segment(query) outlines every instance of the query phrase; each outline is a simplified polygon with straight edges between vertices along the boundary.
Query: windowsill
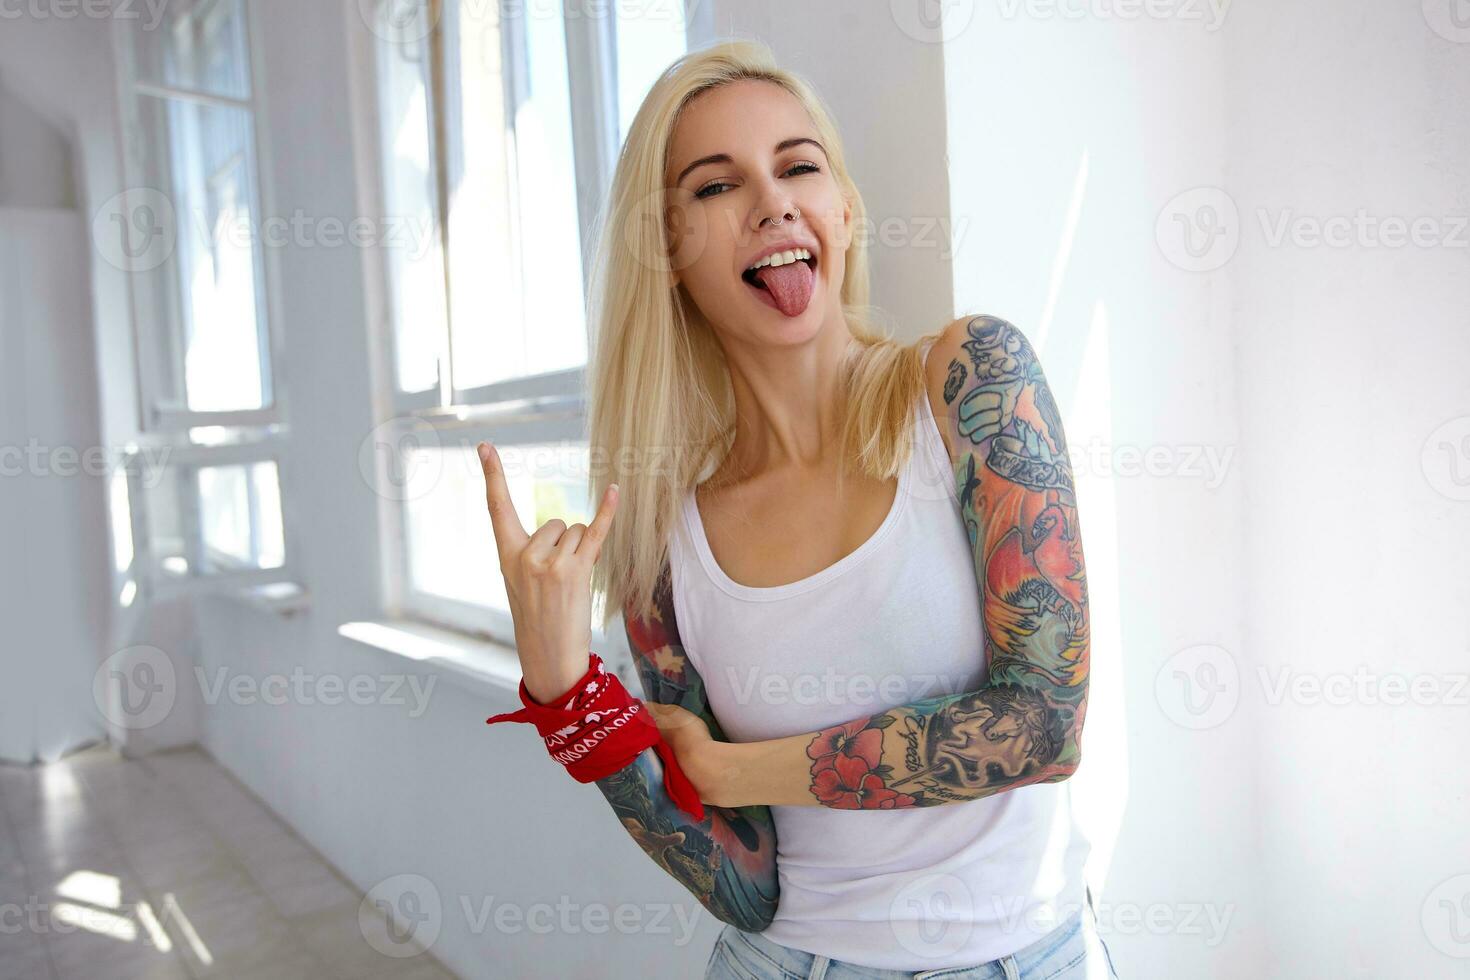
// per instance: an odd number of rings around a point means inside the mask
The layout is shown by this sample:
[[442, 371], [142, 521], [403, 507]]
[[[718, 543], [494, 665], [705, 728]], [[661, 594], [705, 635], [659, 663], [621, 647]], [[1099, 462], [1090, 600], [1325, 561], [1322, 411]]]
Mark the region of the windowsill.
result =
[[298, 583], [288, 581], [268, 583], [241, 588], [230, 594], [234, 598], [260, 609], [288, 618], [310, 608], [310, 592]]
[[518, 655], [513, 647], [460, 632], [415, 621], [398, 619], [348, 622], [337, 627], [339, 635], [374, 649], [427, 665], [438, 670], [445, 679], [475, 694], [482, 694], [488, 691], [518, 695], [522, 675]]

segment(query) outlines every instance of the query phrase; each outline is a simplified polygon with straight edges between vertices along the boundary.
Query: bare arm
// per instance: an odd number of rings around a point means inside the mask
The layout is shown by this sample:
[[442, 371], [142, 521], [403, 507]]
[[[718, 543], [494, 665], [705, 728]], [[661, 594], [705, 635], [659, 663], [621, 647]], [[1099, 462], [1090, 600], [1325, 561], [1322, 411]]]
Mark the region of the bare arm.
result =
[[[663, 788], [663, 763], [652, 748], [645, 750], [633, 764], [596, 782], [633, 839], [668, 873], [689, 889], [716, 918], [749, 932], [763, 931], [774, 917], [778, 900], [775, 829], [768, 806], [720, 807], [706, 804], [704, 821], [697, 821], [676, 807]], [[645, 620], [625, 608], [625, 627], [646, 700], [662, 704], [675, 704], [702, 718], [714, 739], [726, 740], [705, 698], [703, 680], [684, 654], [675, 620], [667, 564], [655, 596], [655, 616]]]
[[715, 774], [713, 797], [730, 804], [807, 805], [846, 809], [919, 807], [970, 801], [1026, 785], [1064, 780], [1078, 769], [1089, 674], [1089, 627], [1085, 571], [1073, 481], [1060, 415], [1033, 348], [1017, 328], [992, 316], [958, 319], [944, 330], [929, 353], [927, 372], [931, 401], [953, 465], [962, 519], [968, 528], [990, 662], [979, 690], [921, 700], [826, 729], [780, 739], [734, 745], [711, 745], [705, 765]]

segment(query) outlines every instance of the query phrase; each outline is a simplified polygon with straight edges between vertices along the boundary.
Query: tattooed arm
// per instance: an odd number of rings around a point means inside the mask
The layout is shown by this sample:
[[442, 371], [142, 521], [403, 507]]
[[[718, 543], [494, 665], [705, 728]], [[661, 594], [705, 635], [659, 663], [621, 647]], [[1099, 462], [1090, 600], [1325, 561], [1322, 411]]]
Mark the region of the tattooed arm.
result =
[[814, 805], [845, 809], [917, 807], [969, 801], [1026, 785], [1063, 780], [1077, 770], [1088, 689], [1089, 629], [1086, 581], [1073, 481], [1060, 415], [1033, 348], [1017, 328], [992, 316], [959, 319], [943, 330], [928, 356], [926, 374], [931, 402], [953, 465], [963, 521], [969, 532], [990, 663], [979, 690], [926, 699], [812, 733], [738, 745], [710, 745], [706, 765], [719, 774], [713, 798], [727, 804]]
[[[729, 808], [705, 804], [705, 819], [700, 823], [676, 807], [664, 789], [662, 760], [650, 747], [631, 765], [596, 782], [631, 836], [663, 869], [691, 891], [715, 917], [748, 932], [761, 932], [772, 922], [778, 902], [775, 829], [768, 806]], [[702, 678], [685, 656], [674, 617], [669, 568], [666, 563], [654, 596], [654, 614], [647, 620], [625, 607], [625, 628], [646, 701], [677, 705], [702, 718], [714, 739], [726, 740], [706, 700]]]

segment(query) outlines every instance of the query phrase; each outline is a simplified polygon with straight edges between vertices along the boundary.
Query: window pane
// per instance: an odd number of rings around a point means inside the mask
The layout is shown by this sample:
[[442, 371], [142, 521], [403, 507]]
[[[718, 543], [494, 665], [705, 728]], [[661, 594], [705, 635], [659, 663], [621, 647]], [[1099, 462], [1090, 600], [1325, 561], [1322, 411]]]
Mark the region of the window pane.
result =
[[284, 557], [283, 529], [277, 472], [275, 462], [265, 462], [200, 468], [197, 474], [201, 553], [199, 557], [201, 574], [281, 567]]
[[645, 0], [638, 4], [615, 4], [619, 117], [619, 147], [623, 144], [637, 110], [653, 83], [667, 66], [687, 50], [684, 0]]
[[453, 172], [449, 242], [455, 387], [461, 389], [585, 364], [587, 350], [564, 26], [563, 20], [520, 5], [515, 16], [500, 20], [498, 5], [463, 0], [458, 9], [458, 71], [450, 81], [460, 91], [459, 112], [449, 123], [457, 128], [461, 156]]
[[384, 250], [389, 276], [389, 303], [395, 335], [397, 385], [401, 391], [418, 392], [432, 389], [438, 384], [439, 360], [447, 348], [447, 319], [443, 259], [438, 234], [428, 99], [428, 39], [411, 36], [380, 40], [378, 48], [380, 88], [382, 155], [384, 163], [384, 217], [402, 230]]
[[284, 565], [284, 533], [277, 466], [273, 460], [199, 467], [172, 467], [146, 476], [143, 484], [148, 534], [148, 555], [154, 564], [154, 575], [164, 579], [276, 568]]
[[159, 23], [151, 29], [135, 30], [136, 73], [140, 81], [240, 99], [251, 97], [244, 13], [241, 0], [184, 0], [168, 4]]
[[[409, 450], [404, 472], [435, 472], [437, 479], [423, 481], [430, 489], [405, 502], [410, 582], [413, 589], [475, 605], [510, 611], [494, 538], [485, 505], [483, 476], [473, 441], [461, 446]], [[587, 499], [588, 451], [585, 442], [518, 446], [497, 446], [504, 464], [513, 504], [528, 534], [550, 519], [560, 518], [568, 524], [587, 522], [591, 517]]]
[[269, 344], [259, 303], [258, 223], [251, 114], [243, 110], [144, 96], [139, 96], [141, 140], [151, 185], [164, 191], [167, 200], [162, 212], [138, 208], [133, 221], [172, 222], [173, 248], [161, 265], [140, 274], [139, 291], [147, 355], [154, 360], [152, 394], [163, 406], [198, 411], [254, 410], [270, 405]]
[[134, 547], [132, 529], [132, 512], [129, 498], [128, 471], [125, 466], [119, 466], [112, 473], [109, 483], [109, 500], [113, 539], [114, 565], [117, 572], [126, 573], [132, 566], [134, 555]]

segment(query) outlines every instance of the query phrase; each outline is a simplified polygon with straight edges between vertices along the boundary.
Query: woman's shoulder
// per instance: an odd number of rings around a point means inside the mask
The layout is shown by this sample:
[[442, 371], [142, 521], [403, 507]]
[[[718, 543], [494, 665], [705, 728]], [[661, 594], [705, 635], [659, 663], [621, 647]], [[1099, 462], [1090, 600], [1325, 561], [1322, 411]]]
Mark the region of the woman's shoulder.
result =
[[987, 378], [996, 357], [1008, 357], [1018, 350], [1030, 350], [1029, 342], [1019, 329], [1003, 318], [988, 314], [970, 314], [955, 319], [937, 331], [920, 338], [919, 345], [930, 344], [924, 359], [925, 386], [931, 408], [946, 447], [953, 459], [955, 452], [954, 442], [958, 423], [956, 404], [963, 401], [960, 394]]

